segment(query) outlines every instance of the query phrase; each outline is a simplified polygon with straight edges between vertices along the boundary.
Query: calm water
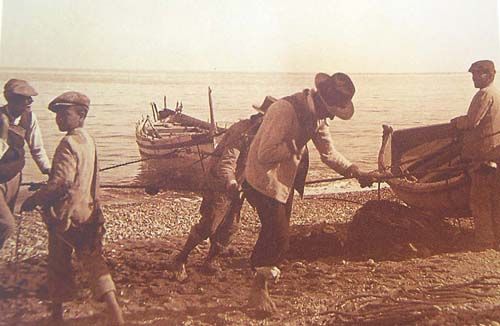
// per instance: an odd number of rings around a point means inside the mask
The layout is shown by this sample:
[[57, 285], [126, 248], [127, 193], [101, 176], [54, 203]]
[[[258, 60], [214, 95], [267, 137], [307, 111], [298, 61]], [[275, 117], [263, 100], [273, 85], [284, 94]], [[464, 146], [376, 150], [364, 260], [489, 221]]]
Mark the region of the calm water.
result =
[[[76, 90], [87, 94], [92, 102], [86, 126], [96, 139], [102, 167], [139, 159], [139, 153], [135, 142], [134, 125], [141, 116], [151, 114], [150, 103], [154, 101], [163, 107], [163, 96], [167, 95], [167, 106], [175, 107], [175, 101], [182, 101], [185, 113], [207, 121], [209, 117], [207, 87], [211, 86], [218, 124], [228, 124], [255, 113], [250, 105], [260, 103], [266, 94], [281, 97], [313, 86], [314, 74], [273, 73], [139, 72], [23, 70], [3, 69], [0, 73], [0, 81], [2, 85], [10, 78], [27, 79], [40, 92], [32, 106], [39, 118], [48, 154], [52, 156], [62, 134], [57, 129], [53, 114], [47, 110], [47, 105], [52, 98], [67, 90]], [[410, 127], [449, 121], [451, 117], [465, 113], [470, 100], [475, 91], [469, 74], [355, 74], [351, 76], [358, 90], [354, 98], [355, 116], [347, 122], [336, 118], [330, 125], [336, 147], [350, 159], [367, 169], [376, 169], [377, 155], [381, 140], [382, 124], [389, 124], [396, 128]], [[109, 183], [131, 183], [140, 180], [140, 163], [102, 172], [102, 181]], [[309, 180], [334, 176], [334, 172], [325, 167], [314, 151]], [[33, 161], [29, 158], [24, 176], [25, 181], [43, 180]], [[335, 187], [350, 188], [352, 183], [345, 183]]]

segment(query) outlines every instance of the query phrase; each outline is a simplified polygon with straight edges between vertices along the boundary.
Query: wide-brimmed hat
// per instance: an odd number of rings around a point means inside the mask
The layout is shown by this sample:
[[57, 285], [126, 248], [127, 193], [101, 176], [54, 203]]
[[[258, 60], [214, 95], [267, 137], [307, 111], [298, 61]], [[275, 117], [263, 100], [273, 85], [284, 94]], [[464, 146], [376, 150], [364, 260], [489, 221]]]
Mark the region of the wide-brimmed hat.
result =
[[48, 109], [53, 112], [57, 112], [57, 111], [66, 107], [75, 106], [79, 106], [85, 108], [88, 112], [90, 104], [90, 99], [85, 95], [81, 93], [74, 91], [68, 91], [58, 96], [52, 100], [49, 104]]
[[352, 101], [355, 92], [355, 88], [353, 83], [349, 76], [346, 74], [338, 72], [330, 76], [324, 73], [318, 73], [315, 77], [315, 85], [321, 99], [327, 110], [332, 114], [344, 120], [348, 120], [354, 115], [354, 109]]
[[29, 97], [38, 95], [38, 94], [35, 90], [27, 81], [19, 79], [10, 79], [4, 86], [4, 92], [6, 95], [13, 94]]
[[266, 96], [263, 101], [261, 105], [252, 105], [253, 108], [259, 112], [263, 114], [264, 114], [267, 110], [273, 103], [277, 101], [277, 100], [275, 97], [271, 96]]

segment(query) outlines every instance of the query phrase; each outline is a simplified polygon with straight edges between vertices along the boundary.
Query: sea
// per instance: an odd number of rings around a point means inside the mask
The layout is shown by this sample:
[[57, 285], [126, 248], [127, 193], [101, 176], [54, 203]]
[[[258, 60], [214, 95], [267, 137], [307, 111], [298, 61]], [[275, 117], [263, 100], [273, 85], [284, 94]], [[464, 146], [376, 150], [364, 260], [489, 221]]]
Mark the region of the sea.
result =
[[[85, 125], [96, 140], [101, 168], [139, 160], [140, 156], [135, 139], [135, 124], [141, 118], [152, 114], [151, 103], [155, 103], [162, 109], [166, 98], [167, 108], [175, 108], [177, 103], [183, 103], [183, 113], [208, 121], [209, 114], [208, 88], [211, 87], [216, 122], [221, 126], [228, 126], [255, 113], [252, 104], [260, 104], [267, 94], [279, 98], [314, 86], [314, 73], [274, 73], [149, 71], [70, 70], [0, 68], [0, 81], [2, 85], [10, 78], [26, 79], [40, 94], [35, 97], [32, 108], [38, 117], [48, 155], [52, 157], [56, 147], [63, 134], [57, 128], [54, 114], [47, 109], [48, 103], [64, 91], [73, 90], [85, 93], [91, 100], [91, 107]], [[347, 121], [336, 119], [329, 122], [334, 146], [350, 160], [366, 170], [375, 170], [382, 137], [382, 125], [386, 124], [398, 129], [448, 122], [453, 117], [465, 114], [475, 90], [469, 73], [382, 74], [355, 73], [350, 75], [356, 87], [356, 93], [353, 99], [355, 110], [353, 118]], [[143, 165], [139, 162], [101, 172], [101, 181], [108, 184], [124, 185], [143, 184]], [[320, 161], [314, 146], [310, 144], [312, 154], [308, 181], [339, 176]], [[335, 192], [360, 190], [354, 179], [315, 185], [313, 192]], [[28, 157], [23, 176], [24, 182], [37, 182], [47, 180], [40, 173], [32, 159]]]

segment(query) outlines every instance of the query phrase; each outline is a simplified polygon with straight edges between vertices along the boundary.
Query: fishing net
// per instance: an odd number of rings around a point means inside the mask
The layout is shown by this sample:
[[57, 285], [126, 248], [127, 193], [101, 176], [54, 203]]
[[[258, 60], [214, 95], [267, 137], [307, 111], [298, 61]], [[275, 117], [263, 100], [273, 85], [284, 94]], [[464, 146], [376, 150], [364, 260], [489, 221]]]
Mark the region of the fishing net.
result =
[[457, 231], [455, 227], [440, 219], [393, 201], [383, 200], [379, 201], [369, 201], [357, 211], [348, 227], [345, 249], [348, 254], [353, 257], [380, 259], [390, 259], [395, 260], [413, 257], [425, 257], [435, 252], [449, 247]]
[[[328, 324], [345, 324], [401, 325], [421, 321], [431, 318], [435, 320], [435, 316], [450, 310], [472, 310], [474, 303], [485, 305], [489, 300], [491, 305], [496, 305], [500, 292], [500, 276], [484, 276], [468, 282], [422, 288], [417, 288], [408, 290], [402, 289], [383, 294], [377, 293], [368, 293], [348, 297], [338, 302], [332, 310], [327, 311], [322, 315], [329, 315]], [[456, 315], [460, 318], [458, 311]]]

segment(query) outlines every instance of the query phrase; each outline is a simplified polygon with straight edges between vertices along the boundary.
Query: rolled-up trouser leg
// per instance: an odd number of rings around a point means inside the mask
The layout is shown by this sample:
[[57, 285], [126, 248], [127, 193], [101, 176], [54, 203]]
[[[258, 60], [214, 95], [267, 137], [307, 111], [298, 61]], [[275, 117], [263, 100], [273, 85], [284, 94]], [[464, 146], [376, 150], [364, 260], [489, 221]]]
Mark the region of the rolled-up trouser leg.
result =
[[210, 236], [211, 246], [216, 245], [223, 248], [227, 247], [233, 239], [235, 234], [239, 231], [240, 223], [240, 213], [241, 209], [244, 199], [238, 197], [232, 199], [223, 220], [218, 227], [213, 235]]
[[179, 253], [175, 256], [175, 261], [183, 263], [186, 263], [189, 255], [192, 250], [200, 243], [206, 239], [199, 235], [197, 230], [194, 226], [190, 229], [190, 232], [183, 247]]
[[75, 295], [76, 289], [73, 269], [71, 263], [71, 257], [73, 250], [62, 238], [64, 235], [59, 234], [54, 231], [49, 230], [48, 249], [48, 285], [49, 297], [53, 303], [60, 303], [72, 300]]
[[479, 245], [490, 246], [494, 245], [496, 240], [495, 237], [495, 228], [493, 218], [493, 205], [492, 200], [493, 192], [498, 190], [493, 189], [492, 184], [495, 177], [494, 173], [488, 174], [484, 174], [476, 172], [471, 175], [472, 179], [470, 198], [470, 204], [473, 216], [474, 216], [475, 232], [475, 240]]
[[12, 213], [14, 209], [15, 203], [19, 189], [21, 178], [21, 174], [18, 174], [12, 179], [7, 182], [0, 185], [0, 249], [2, 248], [5, 242], [14, 232], [16, 226], [15, 219]]
[[98, 246], [93, 248], [86, 248], [76, 251], [79, 260], [87, 273], [89, 282], [95, 298], [100, 301], [107, 292], [116, 291], [115, 285], [110, 274], [109, 269], [102, 254], [102, 246]]
[[186, 262], [189, 254], [198, 244], [215, 234], [218, 228], [222, 223], [230, 205], [230, 200], [225, 193], [217, 192], [206, 192], [204, 194], [200, 209], [201, 219], [191, 229], [187, 239], [180, 253], [176, 256], [176, 260], [180, 262]]

